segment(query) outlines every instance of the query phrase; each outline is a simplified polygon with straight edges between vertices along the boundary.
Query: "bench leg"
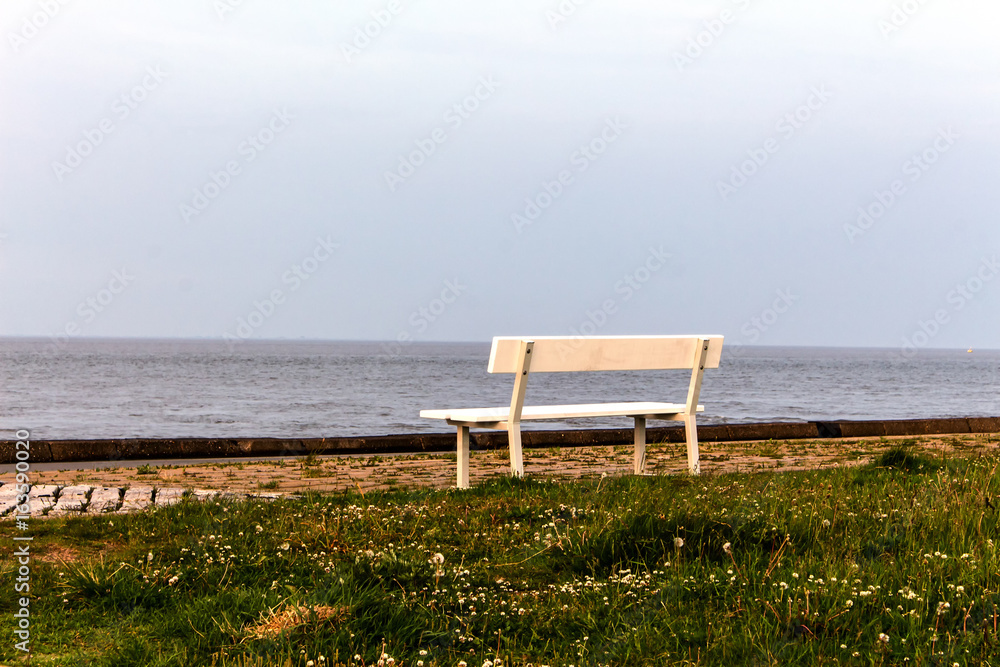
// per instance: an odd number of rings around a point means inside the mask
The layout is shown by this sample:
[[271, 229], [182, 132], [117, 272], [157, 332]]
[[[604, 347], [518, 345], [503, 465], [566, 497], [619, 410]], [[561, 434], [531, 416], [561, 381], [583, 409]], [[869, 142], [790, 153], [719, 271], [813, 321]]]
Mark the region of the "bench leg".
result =
[[524, 477], [520, 426], [518, 422], [508, 426], [509, 449], [511, 465], [511, 475], [514, 477]]
[[693, 475], [700, 475], [699, 451], [697, 433], [696, 420], [695, 416], [691, 415], [683, 418], [685, 426], [687, 447], [688, 463], [689, 473]]
[[457, 488], [469, 488], [469, 448], [470, 432], [468, 426], [459, 425], [457, 439]]
[[635, 417], [635, 434], [634, 441], [635, 445], [634, 460], [634, 474], [639, 475], [643, 473], [645, 468], [646, 448], [646, 419], [643, 417]]

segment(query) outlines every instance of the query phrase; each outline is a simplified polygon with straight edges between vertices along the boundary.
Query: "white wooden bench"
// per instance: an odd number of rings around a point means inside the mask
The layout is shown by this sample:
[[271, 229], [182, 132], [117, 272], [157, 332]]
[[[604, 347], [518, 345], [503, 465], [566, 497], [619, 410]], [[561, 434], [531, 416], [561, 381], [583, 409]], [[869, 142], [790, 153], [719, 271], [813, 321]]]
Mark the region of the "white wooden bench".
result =
[[[457, 457], [457, 487], [469, 487], [469, 428], [488, 428], [508, 431], [512, 476], [523, 476], [523, 467], [520, 424], [528, 420], [621, 416], [634, 418], [634, 472], [641, 475], [645, 467], [646, 421], [652, 419], [683, 421], [685, 425], [689, 473], [700, 474], [696, 421], [696, 413], [705, 409], [698, 403], [704, 368], [718, 368], [724, 337], [715, 335], [694, 336], [494, 337], [488, 367], [489, 373], [512, 373], [516, 375], [510, 405], [501, 407], [435, 410], [421, 410], [420, 417], [445, 420], [458, 428]], [[691, 369], [691, 375], [685, 403], [637, 402], [570, 405], [525, 406], [524, 402], [529, 372], [570, 372], [593, 371]]]

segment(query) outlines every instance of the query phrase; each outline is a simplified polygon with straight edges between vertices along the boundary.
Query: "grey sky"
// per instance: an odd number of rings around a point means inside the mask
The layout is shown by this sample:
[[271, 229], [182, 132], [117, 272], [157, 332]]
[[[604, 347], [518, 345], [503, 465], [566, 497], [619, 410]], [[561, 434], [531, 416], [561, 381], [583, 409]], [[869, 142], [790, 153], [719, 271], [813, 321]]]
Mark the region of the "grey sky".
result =
[[1000, 347], [1000, 269], [997, 265], [1000, 156], [1000, 5], [985, 1], [731, 0], [700, 2], [509, 0], [502, 3], [388, 0], [357, 2], [6, 0], [0, 7], [0, 335], [485, 340], [495, 334], [630, 333], [722, 333], [729, 343], [813, 345]]

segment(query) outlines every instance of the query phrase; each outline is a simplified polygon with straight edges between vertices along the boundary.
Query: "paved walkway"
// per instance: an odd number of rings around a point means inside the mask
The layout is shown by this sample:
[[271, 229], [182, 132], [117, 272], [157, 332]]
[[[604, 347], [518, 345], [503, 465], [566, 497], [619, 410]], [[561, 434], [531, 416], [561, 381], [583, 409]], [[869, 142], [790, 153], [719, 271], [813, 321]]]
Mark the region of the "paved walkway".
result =
[[[31, 469], [31, 479], [35, 484], [29, 496], [33, 517], [125, 513], [176, 504], [183, 499], [271, 499], [311, 491], [325, 493], [351, 491], [364, 493], [403, 488], [449, 488], [455, 485], [455, 454], [417, 454], [389, 456], [290, 457], [265, 460], [230, 459], [222, 462], [119, 462], [115, 467], [48, 469]], [[1000, 450], [1000, 438], [995, 434], [961, 434], [952, 436], [893, 437], [876, 438], [769, 441], [703, 444], [701, 453], [702, 471], [706, 475], [774, 470], [802, 470], [863, 464], [891, 446], [906, 444], [933, 456], [970, 456]], [[632, 474], [632, 446], [595, 447], [528, 449], [524, 452], [526, 474], [531, 477], [566, 480]], [[651, 444], [647, 451], [647, 474], [680, 475], [687, 473], [684, 444]], [[471, 453], [471, 480], [474, 484], [510, 473], [507, 450], [491, 450]], [[0, 476], [0, 518], [9, 519], [14, 516], [17, 492], [12, 473]]]

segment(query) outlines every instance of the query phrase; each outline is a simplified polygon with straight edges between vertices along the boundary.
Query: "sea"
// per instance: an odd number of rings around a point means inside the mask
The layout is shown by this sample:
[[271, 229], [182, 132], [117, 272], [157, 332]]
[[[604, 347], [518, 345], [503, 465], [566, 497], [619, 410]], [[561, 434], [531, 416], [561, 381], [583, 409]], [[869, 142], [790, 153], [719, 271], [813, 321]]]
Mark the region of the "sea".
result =
[[[178, 437], [341, 437], [452, 431], [444, 422], [419, 418], [420, 409], [509, 405], [512, 376], [486, 373], [490, 343], [413, 343], [403, 347], [377, 342], [256, 341], [77, 339], [0, 339], [0, 440], [12, 438], [18, 429], [28, 429], [33, 439], [167, 438]], [[720, 368], [706, 370], [700, 402], [706, 408], [698, 423], [709, 424], [775, 421], [854, 420], [1000, 416], [1000, 350], [921, 350], [905, 354], [898, 349], [733, 346], [724, 350]], [[532, 374], [527, 389], [528, 405], [648, 400], [683, 402], [689, 378], [688, 371]], [[629, 418], [531, 422], [530, 429], [629, 427]]]

